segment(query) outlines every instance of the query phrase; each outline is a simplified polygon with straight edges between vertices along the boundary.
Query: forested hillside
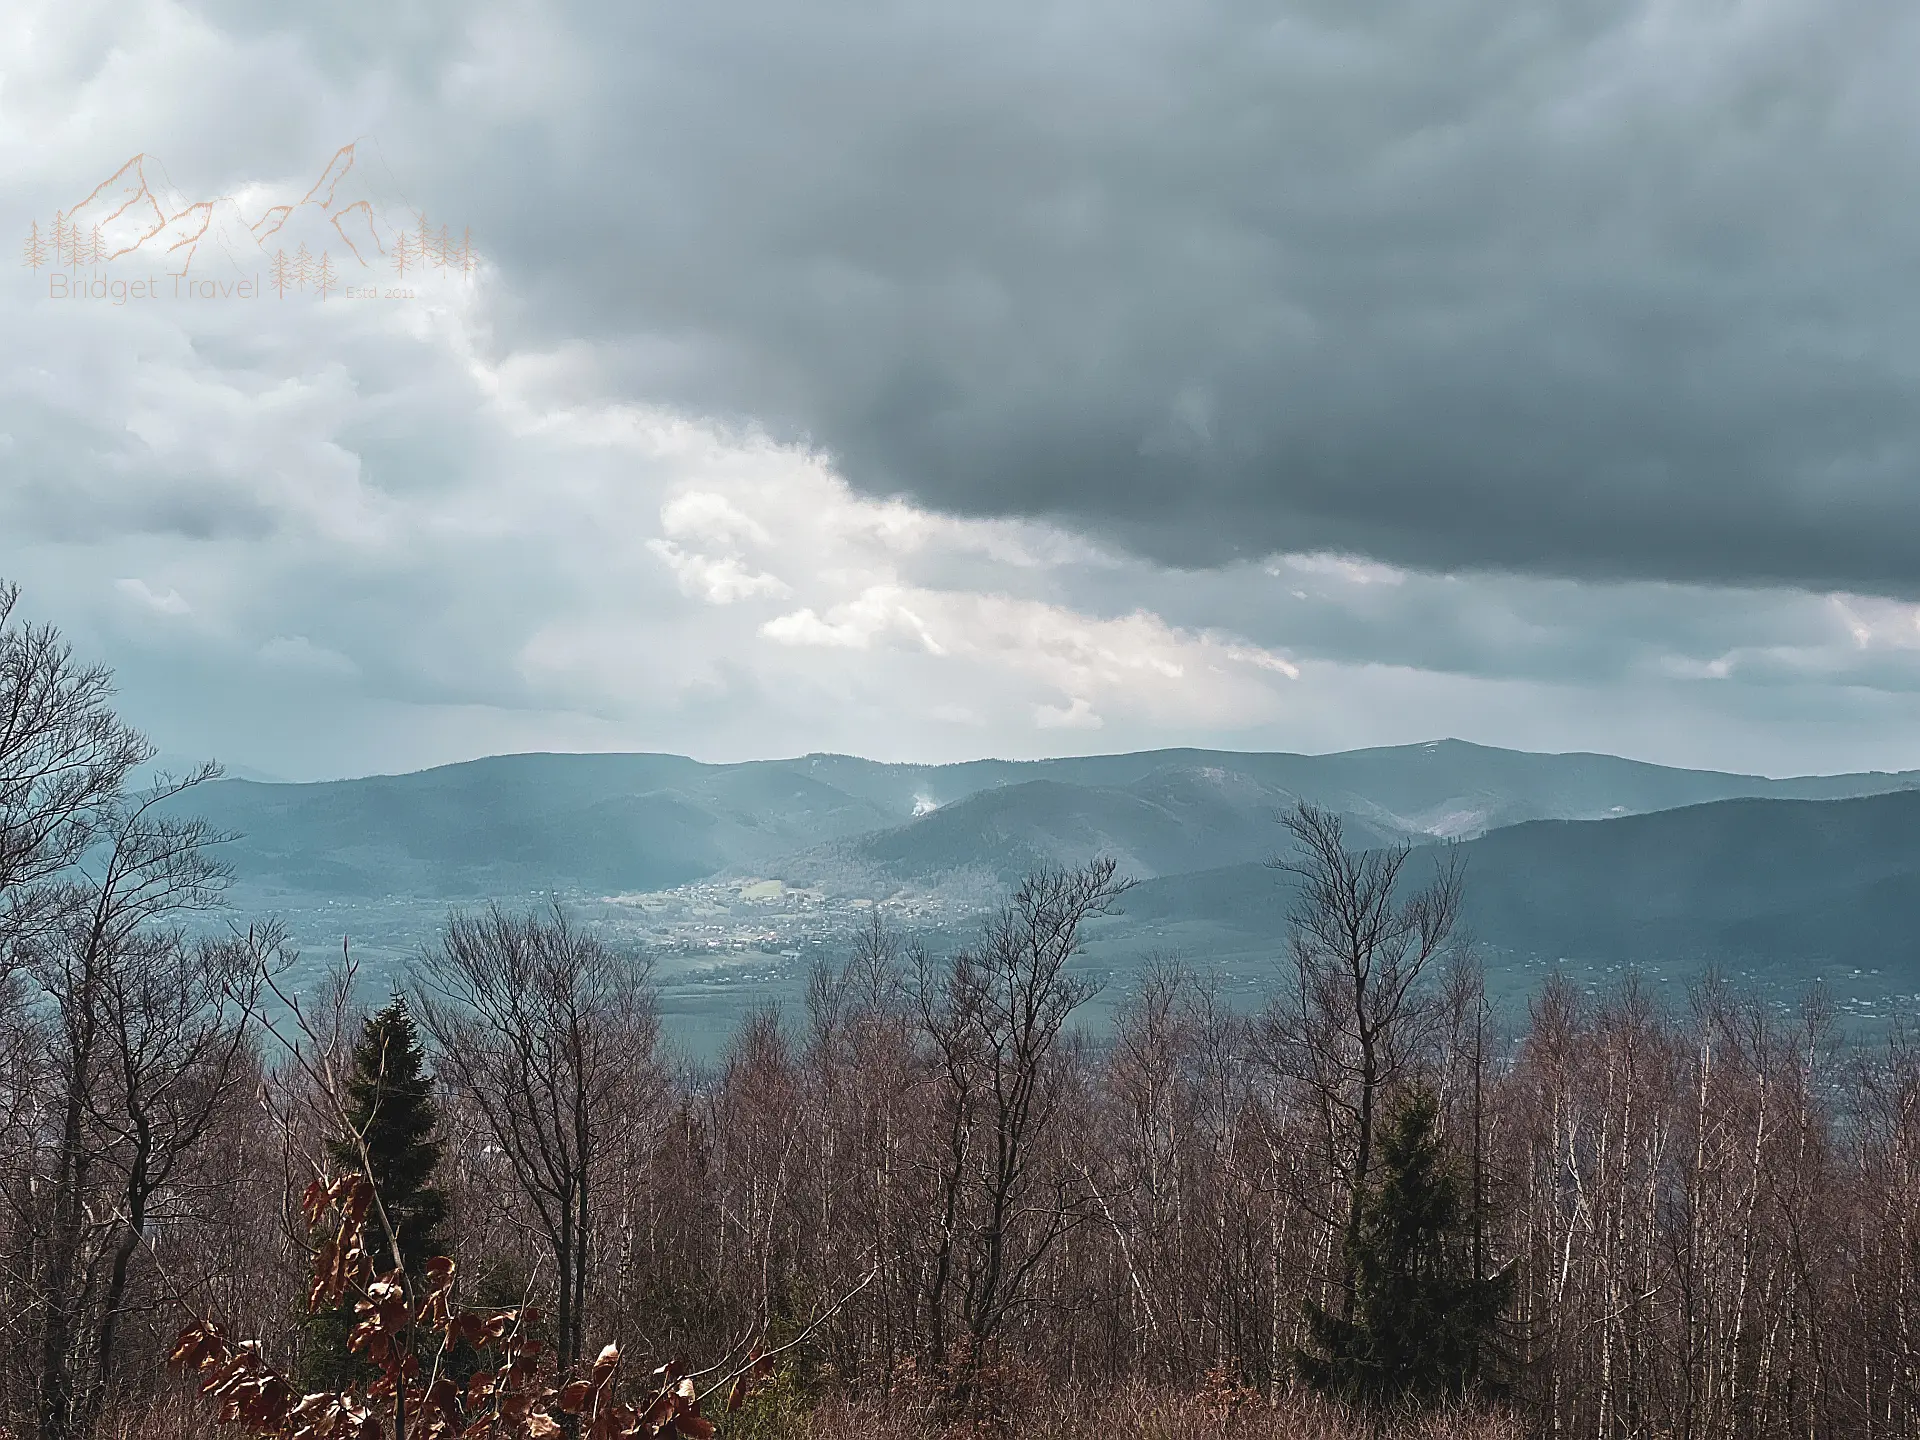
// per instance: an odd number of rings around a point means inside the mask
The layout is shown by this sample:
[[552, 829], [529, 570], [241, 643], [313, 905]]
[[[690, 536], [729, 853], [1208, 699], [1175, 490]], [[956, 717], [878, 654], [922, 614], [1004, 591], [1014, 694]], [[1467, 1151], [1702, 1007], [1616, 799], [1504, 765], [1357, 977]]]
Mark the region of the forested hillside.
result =
[[[1715, 964], [1792, 982], [1840, 965], [1883, 971], [1920, 992], [1920, 843], [1920, 793], [1902, 792], [1838, 801], [1734, 800], [1603, 821], [1537, 821], [1497, 830], [1456, 847], [1469, 881], [1465, 918], [1476, 941], [1489, 952], [1616, 964], [1679, 965], [1696, 974]], [[1262, 864], [1242, 864], [1147, 881], [1128, 895], [1128, 918], [1144, 931], [1195, 922], [1216, 926], [1237, 949], [1282, 932], [1294, 897], [1285, 876]]]

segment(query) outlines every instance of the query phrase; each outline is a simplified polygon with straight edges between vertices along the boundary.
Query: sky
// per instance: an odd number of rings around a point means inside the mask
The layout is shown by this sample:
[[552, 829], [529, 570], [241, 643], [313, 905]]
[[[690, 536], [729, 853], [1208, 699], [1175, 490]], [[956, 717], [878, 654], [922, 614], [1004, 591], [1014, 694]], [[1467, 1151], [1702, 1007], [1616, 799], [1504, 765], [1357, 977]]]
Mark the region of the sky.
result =
[[[874, 3], [340, 3], [11, 0], [0, 13], [0, 575], [24, 587], [23, 609], [117, 672], [121, 707], [164, 751], [294, 780], [388, 772], [512, 750], [662, 750], [718, 761], [831, 750], [915, 762], [1196, 746], [1320, 751], [1443, 737], [1776, 774], [1920, 766], [1920, 9], [1854, 0], [1485, 0]], [[50, 251], [60, 220], [139, 193], [90, 255]], [[278, 274], [297, 238], [341, 272], [305, 287]]]

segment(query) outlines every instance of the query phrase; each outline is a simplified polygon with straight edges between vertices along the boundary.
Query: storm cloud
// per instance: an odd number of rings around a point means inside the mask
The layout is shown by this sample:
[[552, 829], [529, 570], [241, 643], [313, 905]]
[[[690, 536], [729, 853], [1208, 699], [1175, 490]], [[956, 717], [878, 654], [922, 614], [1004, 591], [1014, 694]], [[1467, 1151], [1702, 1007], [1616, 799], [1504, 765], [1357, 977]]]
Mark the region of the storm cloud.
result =
[[[1342, 550], [1413, 568], [1849, 589], [1906, 596], [1920, 590], [1920, 209], [1919, 13], [1849, 0], [1522, 6], [1495, 0], [1382, 4], [994, 4], [620, 5], [498, 12], [420, 80], [440, 109], [429, 140], [448, 207], [472, 211], [518, 300], [508, 334], [596, 336], [631, 389], [710, 413], [742, 416], [825, 449], [854, 487], [965, 515], [1049, 516], [1179, 567], [1299, 550]], [[536, 97], [488, 77], [517, 48], [556, 81]]]

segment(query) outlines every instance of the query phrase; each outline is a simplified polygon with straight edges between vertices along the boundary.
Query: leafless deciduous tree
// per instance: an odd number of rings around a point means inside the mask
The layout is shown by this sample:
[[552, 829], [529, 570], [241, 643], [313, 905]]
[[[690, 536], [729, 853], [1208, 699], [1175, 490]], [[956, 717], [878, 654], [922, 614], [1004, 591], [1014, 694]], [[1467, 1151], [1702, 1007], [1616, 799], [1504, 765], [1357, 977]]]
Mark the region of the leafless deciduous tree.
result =
[[[1453, 939], [1462, 895], [1462, 875], [1451, 854], [1441, 861], [1432, 879], [1417, 889], [1406, 884], [1411, 845], [1357, 851], [1347, 848], [1340, 816], [1304, 802], [1282, 818], [1296, 845], [1295, 853], [1271, 863], [1296, 879], [1299, 889], [1290, 920], [1291, 994], [1271, 1015], [1271, 1052], [1283, 1073], [1304, 1089], [1319, 1115], [1325, 1159], [1345, 1201], [1339, 1220], [1342, 1257], [1349, 1257], [1358, 1240], [1384, 1094], [1421, 1052], [1424, 1017], [1419, 981]], [[1343, 1299], [1351, 1296], [1353, 1277], [1350, 1257], [1339, 1266]]]
[[645, 966], [575, 928], [558, 909], [517, 918], [495, 907], [479, 915], [455, 915], [418, 967], [419, 1014], [434, 1043], [436, 1070], [483, 1117], [547, 1243], [557, 1278], [557, 1348], [563, 1364], [581, 1356], [599, 1186], [617, 1133], [630, 1129], [647, 1109], [657, 1082], [657, 1010]]
[[226, 875], [210, 851], [224, 838], [201, 820], [169, 814], [165, 806], [217, 772], [210, 769], [104, 805], [91, 824], [94, 847], [67, 872], [49, 881], [41, 919], [19, 942], [24, 972], [37, 992], [47, 1049], [45, 1109], [38, 1118], [45, 1166], [28, 1191], [7, 1197], [33, 1236], [27, 1274], [40, 1311], [35, 1388], [39, 1433], [55, 1440], [91, 1434], [112, 1382], [116, 1332], [126, 1319], [135, 1258], [154, 1227], [168, 1222], [167, 1188], [252, 1067], [249, 1023], [265, 958], [281, 941], [272, 925], [226, 939], [191, 938], [178, 928], [179, 916], [218, 904]]
[[29, 927], [46, 921], [46, 884], [74, 864], [95, 840], [105, 808], [121, 795], [132, 772], [152, 755], [151, 747], [111, 709], [111, 675], [104, 667], [79, 663], [55, 629], [23, 623], [16, 618], [19, 588], [0, 579], [0, 967]]
[[943, 1088], [944, 1152], [939, 1162], [940, 1206], [928, 1299], [929, 1355], [937, 1373], [948, 1370], [948, 1309], [956, 1295], [967, 1347], [954, 1370], [954, 1396], [963, 1404], [990, 1346], [1009, 1315], [1028, 1300], [1031, 1279], [1059, 1238], [1088, 1214], [1074, 1177], [1062, 1166], [1049, 1175], [1035, 1164], [1041, 1138], [1054, 1123], [1067, 1087], [1059, 1046], [1068, 1018], [1093, 992], [1091, 984], [1066, 973], [1088, 919], [1109, 912], [1129, 884], [1104, 857], [1072, 871], [1044, 868], [1027, 876], [1008, 904], [988, 921], [981, 941], [938, 970], [923, 966], [919, 986], [919, 1011]]

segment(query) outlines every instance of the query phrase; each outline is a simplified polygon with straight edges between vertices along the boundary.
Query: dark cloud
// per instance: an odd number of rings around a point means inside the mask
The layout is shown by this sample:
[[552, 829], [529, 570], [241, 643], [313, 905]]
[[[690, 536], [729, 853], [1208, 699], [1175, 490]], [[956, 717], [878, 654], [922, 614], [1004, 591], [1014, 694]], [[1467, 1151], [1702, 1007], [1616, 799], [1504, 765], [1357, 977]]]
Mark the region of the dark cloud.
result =
[[[629, 391], [757, 422], [826, 447], [856, 486], [968, 514], [1054, 515], [1177, 566], [1316, 547], [1423, 567], [1920, 593], [1920, 289], [1916, 289], [1920, 14], [1863, 0], [1785, 0], [1769, 5], [1397, 3], [1089, 3], [635, 5], [334, 7], [305, 40], [342, 85], [391, 84], [414, 101], [413, 122], [385, 126], [380, 151], [429, 207], [471, 222], [508, 280], [500, 341], [595, 335], [618, 351]], [[279, 28], [283, 10], [218, 0], [219, 24]]]
[[620, 348], [633, 391], [757, 420], [827, 447], [855, 485], [964, 513], [1058, 515], [1177, 565], [1324, 546], [1419, 567], [1920, 591], [1920, 307], [1913, 88], [1920, 16], [1849, 1], [1758, 6], [1407, 4], [1335, 5], [575, 6], [521, 26], [564, 52], [567, 82], [536, 108], [491, 97], [472, 56], [438, 73], [451, 121], [411, 143], [433, 150], [449, 205], [466, 205], [523, 304], [501, 333], [597, 334]]

